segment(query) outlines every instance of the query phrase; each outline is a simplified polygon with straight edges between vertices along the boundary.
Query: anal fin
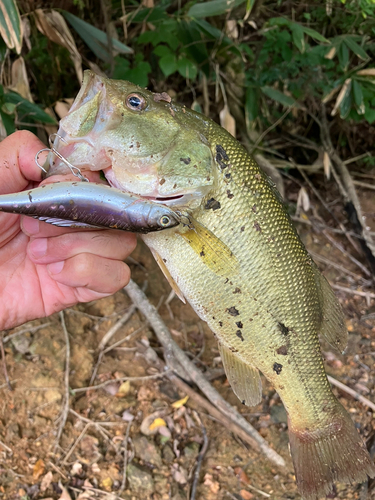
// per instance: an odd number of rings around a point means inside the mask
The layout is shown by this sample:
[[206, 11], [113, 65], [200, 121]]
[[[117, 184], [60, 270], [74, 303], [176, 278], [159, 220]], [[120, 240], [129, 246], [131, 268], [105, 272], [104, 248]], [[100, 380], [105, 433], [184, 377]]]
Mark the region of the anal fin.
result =
[[179, 288], [177, 284], [171, 275], [164, 262], [160, 255], [152, 248], [150, 248], [151, 251], [154, 257], [165, 277], [170, 285], [172, 289], [184, 304], [186, 303], [186, 300], [183, 294]]
[[243, 404], [250, 406], [254, 406], [260, 403], [262, 399], [262, 386], [259, 371], [254, 367], [245, 363], [236, 356], [226, 347], [219, 343], [219, 349], [225, 372], [233, 391]]

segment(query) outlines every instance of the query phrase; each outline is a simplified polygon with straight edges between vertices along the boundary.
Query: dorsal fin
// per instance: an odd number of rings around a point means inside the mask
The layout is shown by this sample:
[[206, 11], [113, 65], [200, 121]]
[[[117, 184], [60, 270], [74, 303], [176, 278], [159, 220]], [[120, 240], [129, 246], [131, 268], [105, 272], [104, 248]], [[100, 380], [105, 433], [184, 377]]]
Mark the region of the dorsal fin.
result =
[[243, 404], [250, 406], [254, 406], [260, 403], [262, 399], [262, 386], [260, 376], [258, 370], [253, 366], [246, 364], [227, 348], [219, 343], [219, 349], [225, 372], [233, 391]]

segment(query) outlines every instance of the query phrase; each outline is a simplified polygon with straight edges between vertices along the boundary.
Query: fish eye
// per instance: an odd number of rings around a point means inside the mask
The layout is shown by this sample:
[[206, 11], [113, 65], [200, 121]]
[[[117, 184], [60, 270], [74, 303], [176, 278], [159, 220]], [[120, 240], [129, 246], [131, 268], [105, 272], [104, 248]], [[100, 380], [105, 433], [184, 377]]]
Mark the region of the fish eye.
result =
[[166, 227], [169, 226], [170, 222], [171, 222], [170, 218], [166, 215], [165, 215], [161, 217], [159, 222], [162, 227]]
[[147, 104], [145, 98], [141, 95], [136, 93], [132, 93], [127, 96], [126, 101], [126, 105], [132, 110], [139, 111], [144, 110]]

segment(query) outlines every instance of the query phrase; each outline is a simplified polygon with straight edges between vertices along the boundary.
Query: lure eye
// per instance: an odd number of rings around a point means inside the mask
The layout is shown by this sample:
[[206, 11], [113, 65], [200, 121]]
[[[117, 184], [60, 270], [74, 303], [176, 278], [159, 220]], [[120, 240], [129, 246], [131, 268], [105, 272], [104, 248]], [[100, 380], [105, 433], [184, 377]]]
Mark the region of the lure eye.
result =
[[126, 99], [126, 106], [132, 110], [138, 111], [142, 111], [145, 108], [147, 104], [145, 99], [142, 95], [134, 93], [128, 95]]
[[170, 225], [171, 219], [166, 215], [165, 215], [161, 217], [159, 222], [162, 227], [168, 227]]

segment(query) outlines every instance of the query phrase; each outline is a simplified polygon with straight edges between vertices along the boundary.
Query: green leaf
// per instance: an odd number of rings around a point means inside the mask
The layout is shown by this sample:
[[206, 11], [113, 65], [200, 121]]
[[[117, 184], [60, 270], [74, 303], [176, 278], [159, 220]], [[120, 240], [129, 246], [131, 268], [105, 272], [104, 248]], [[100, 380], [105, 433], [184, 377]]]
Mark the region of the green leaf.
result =
[[5, 113], [1, 110], [0, 111], [0, 116], [7, 134], [8, 135], [12, 134], [16, 129], [14, 121], [14, 115], [13, 117]]
[[38, 105], [27, 100], [18, 94], [14, 92], [8, 92], [4, 94], [4, 102], [16, 105], [18, 117], [23, 121], [26, 119], [31, 119], [34, 121], [38, 121], [42, 123], [51, 124], [56, 124], [56, 120], [43, 111]]
[[164, 56], [159, 59], [159, 66], [164, 75], [167, 77], [176, 71], [177, 71], [177, 62], [175, 56], [172, 54]]
[[166, 56], [172, 54], [172, 52], [170, 48], [168, 46], [164, 45], [159, 45], [153, 50], [154, 54], [160, 57]]
[[[98, 58], [107, 63], [109, 63], [111, 59], [108, 48], [108, 42], [107, 35], [104, 31], [100, 30], [70, 13], [62, 10], [62, 13], [66, 19], [76, 31]], [[113, 49], [118, 52], [126, 54], [130, 54], [134, 52], [131, 48], [112, 38]]]
[[128, 60], [120, 56], [116, 56], [118, 57], [115, 57], [115, 64], [114, 68], [113, 75], [112, 75], [114, 79], [123, 80], [127, 80], [128, 78], [128, 73], [130, 66], [130, 64]]
[[354, 41], [353, 37], [347, 35], [344, 39], [345, 44], [349, 47], [349, 49], [357, 55], [360, 59], [365, 60], [369, 57], [364, 49], [358, 44]]
[[268, 97], [284, 105], [285, 106], [291, 106], [295, 104], [296, 104], [296, 100], [289, 96], [288, 96], [281, 92], [271, 87], [267, 86], [263, 86], [262, 88], [261, 86], [261, 91]]
[[292, 36], [294, 45], [296, 46], [301, 53], [305, 53], [305, 48], [304, 31], [302, 27], [297, 23], [292, 23], [291, 26]]
[[311, 29], [312, 28], [305, 27], [303, 26], [302, 28], [305, 34], [309, 35], [312, 38], [321, 42], [330, 44], [331, 42], [326, 38], [315, 30]]
[[365, 119], [371, 124], [374, 122], [375, 122], [375, 109], [374, 109], [367, 107], [366, 107], [364, 115]]
[[365, 112], [364, 98], [361, 84], [356, 81], [357, 80], [352, 80], [352, 91], [353, 93], [354, 101], [358, 114], [363, 115]]
[[276, 17], [274, 18], [269, 19], [268, 24], [270, 27], [275, 26], [290, 26], [291, 22], [290, 20], [282, 17]]
[[201, 18], [220, 15], [226, 13], [232, 9], [246, 2], [246, 0], [213, 0], [211, 1], [198, 3], [192, 6], [187, 13], [188, 16], [194, 18]]
[[22, 26], [19, 11], [16, 2], [13, 0], [0, 0], [0, 34], [9, 49], [15, 49], [18, 54], [20, 54], [22, 46]]
[[5, 114], [10, 115], [14, 114], [16, 108], [16, 104], [7, 102], [6, 102], [2, 105], [1, 109]]
[[194, 65], [189, 59], [182, 57], [184, 58], [179, 59], [177, 63], [177, 67], [178, 71], [184, 78], [188, 78], [194, 81], [196, 77], [198, 72], [196, 65]]
[[347, 46], [343, 43], [342, 42], [339, 46], [339, 47], [337, 52], [340, 65], [344, 71], [345, 70], [346, 70], [348, 66], [349, 62], [349, 51]]

